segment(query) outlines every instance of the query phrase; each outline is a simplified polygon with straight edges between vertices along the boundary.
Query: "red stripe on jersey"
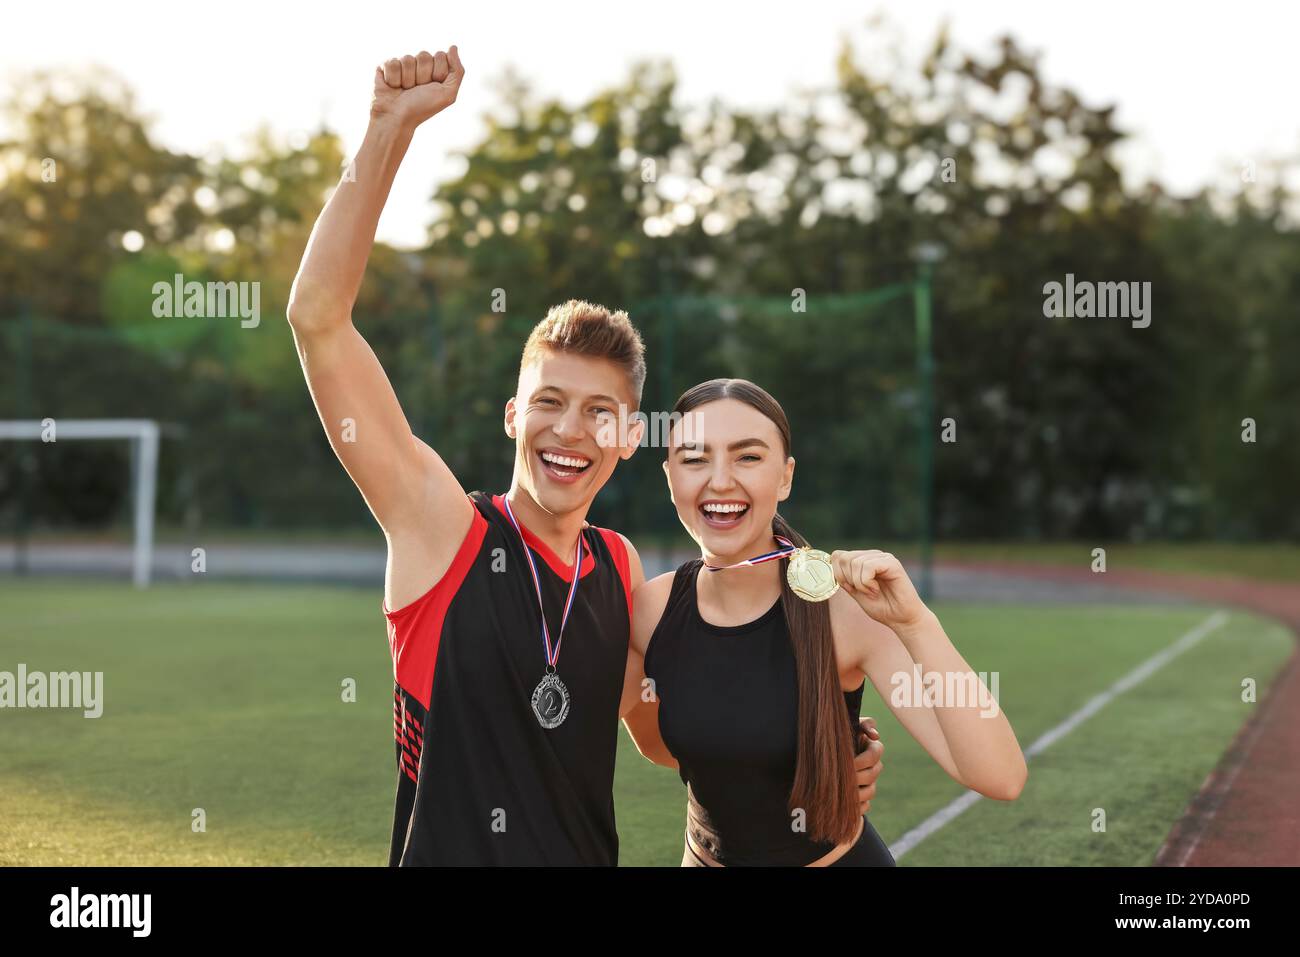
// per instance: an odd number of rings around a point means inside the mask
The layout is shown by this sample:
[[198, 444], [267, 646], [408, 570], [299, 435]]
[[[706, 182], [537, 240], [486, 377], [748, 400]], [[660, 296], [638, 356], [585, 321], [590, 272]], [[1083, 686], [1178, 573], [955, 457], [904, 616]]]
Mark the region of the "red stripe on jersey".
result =
[[613, 558], [624, 589], [630, 620], [632, 608], [632, 594], [630, 578], [630, 561], [626, 546], [620, 534], [611, 529], [596, 527]]
[[448, 570], [423, 596], [391, 613], [382, 605], [387, 622], [388, 635], [396, 682], [427, 710], [430, 706], [431, 690], [443, 623], [449, 606], [477, 557], [488, 527], [487, 521], [475, 506], [471, 525]]
[[[537, 552], [557, 575], [567, 582], [572, 580], [572, 564], [563, 560], [543, 541], [520, 522], [519, 524], [524, 540], [530, 548]], [[587, 543], [584, 538], [583, 558], [579, 577], [588, 575], [595, 568], [595, 560]], [[492, 495], [492, 502], [502, 515], [506, 515], [503, 495]]]

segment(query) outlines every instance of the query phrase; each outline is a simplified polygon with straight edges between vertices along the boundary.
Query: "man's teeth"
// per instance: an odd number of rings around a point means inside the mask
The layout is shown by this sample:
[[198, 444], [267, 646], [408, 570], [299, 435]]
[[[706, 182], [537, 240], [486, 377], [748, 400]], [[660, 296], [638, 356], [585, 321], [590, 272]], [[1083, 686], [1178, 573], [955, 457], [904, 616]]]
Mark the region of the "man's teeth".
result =
[[586, 459], [558, 455], [544, 451], [541, 455], [544, 461], [553, 464], [569, 468], [579, 469], [584, 468], [591, 463]]
[[706, 512], [721, 513], [735, 513], [745, 511], [749, 506], [742, 504], [719, 504], [709, 503], [702, 506]]

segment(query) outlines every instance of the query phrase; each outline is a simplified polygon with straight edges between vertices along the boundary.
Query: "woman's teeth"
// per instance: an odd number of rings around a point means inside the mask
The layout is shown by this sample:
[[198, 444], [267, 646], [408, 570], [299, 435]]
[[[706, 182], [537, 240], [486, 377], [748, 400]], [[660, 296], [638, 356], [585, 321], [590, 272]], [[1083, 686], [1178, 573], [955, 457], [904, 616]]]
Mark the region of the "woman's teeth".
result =
[[714, 525], [733, 525], [739, 522], [748, 509], [748, 505], [737, 503], [718, 504], [710, 503], [701, 506], [701, 510], [707, 522]]

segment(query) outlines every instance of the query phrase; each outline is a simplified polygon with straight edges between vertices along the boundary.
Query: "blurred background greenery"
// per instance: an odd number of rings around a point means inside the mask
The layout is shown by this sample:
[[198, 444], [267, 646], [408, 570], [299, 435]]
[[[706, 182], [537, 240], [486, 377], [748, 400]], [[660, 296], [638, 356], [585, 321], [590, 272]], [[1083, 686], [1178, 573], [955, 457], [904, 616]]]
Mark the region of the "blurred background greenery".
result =
[[[507, 72], [482, 139], [466, 156], [462, 175], [439, 186], [426, 249], [375, 248], [354, 317], [384, 363], [416, 432], [438, 449], [467, 488], [506, 489], [514, 450], [499, 425], [527, 332], [550, 305], [575, 296], [627, 309], [646, 339], [650, 372], [642, 407], [667, 411], [684, 387], [719, 374], [753, 377], [787, 406], [801, 467], [788, 514], [807, 535], [905, 540], [919, 529], [916, 348], [910, 300], [871, 304], [864, 295], [915, 276], [917, 246], [937, 242], [946, 253], [934, 272], [934, 420], [955, 419], [958, 441], [935, 446], [934, 531], [939, 540], [1297, 540], [1300, 388], [1300, 244], [1280, 160], [1243, 174], [1239, 189], [1173, 197], [1155, 185], [1126, 191], [1111, 149], [1124, 138], [1111, 113], [1042, 78], [1035, 60], [1008, 37], [992, 58], [955, 49], [941, 29], [930, 54], [914, 71], [872, 71], [846, 39], [833, 88], [788, 99], [777, 112], [680, 102], [671, 64], [638, 63], [622, 83], [573, 106], [536, 98], [525, 79]], [[363, 503], [327, 446], [305, 388], [282, 310], [314, 217], [346, 164], [339, 135], [324, 127], [302, 141], [259, 131], [255, 150], [238, 158], [183, 155], [159, 146], [125, 85], [108, 75], [71, 92], [44, 74], [17, 83], [7, 108], [14, 136], [0, 148], [0, 418], [144, 417], [165, 422], [158, 514], [166, 528], [283, 531], [374, 528]], [[26, 521], [34, 531], [111, 528], [128, 520], [129, 451], [123, 443], [70, 442], [37, 451], [33, 443], [0, 443], [0, 535]], [[633, 535], [653, 536], [675, 526], [654, 449], [643, 449], [599, 497], [593, 518]], [[262, 322], [153, 317], [151, 285], [181, 272], [188, 279], [260, 282]], [[1043, 318], [1043, 283], [1076, 278], [1152, 283], [1153, 322]], [[790, 312], [793, 289], [806, 290], [808, 311]], [[1259, 423], [1256, 443], [1240, 438], [1245, 417]], [[493, 312], [493, 290], [506, 290], [508, 310]], [[56, 182], [41, 179], [45, 157], [55, 159]]]

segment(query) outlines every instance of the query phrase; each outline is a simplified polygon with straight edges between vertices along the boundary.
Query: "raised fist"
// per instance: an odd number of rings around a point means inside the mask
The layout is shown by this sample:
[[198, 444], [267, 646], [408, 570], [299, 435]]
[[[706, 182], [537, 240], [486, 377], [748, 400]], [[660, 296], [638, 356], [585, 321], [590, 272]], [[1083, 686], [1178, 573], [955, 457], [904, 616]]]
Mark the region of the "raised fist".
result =
[[448, 51], [434, 54], [422, 51], [417, 55], [391, 59], [375, 70], [371, 117], [390, 118], [411, 127], [416, 126], [455, 102], [464, 71], [456, 46], [452, 45]]

